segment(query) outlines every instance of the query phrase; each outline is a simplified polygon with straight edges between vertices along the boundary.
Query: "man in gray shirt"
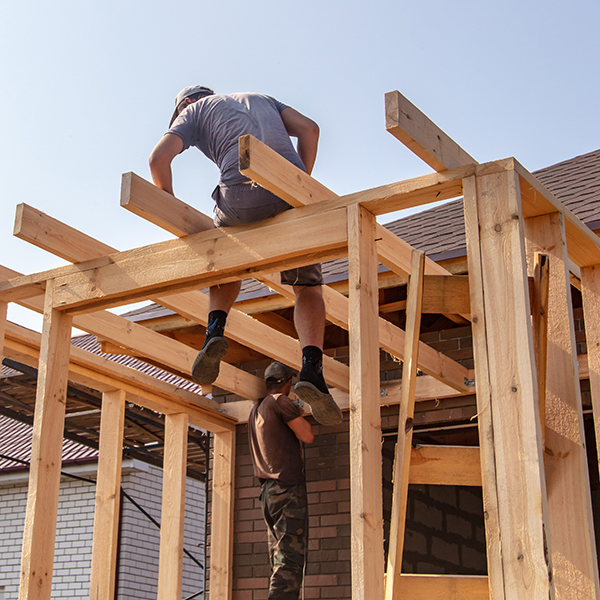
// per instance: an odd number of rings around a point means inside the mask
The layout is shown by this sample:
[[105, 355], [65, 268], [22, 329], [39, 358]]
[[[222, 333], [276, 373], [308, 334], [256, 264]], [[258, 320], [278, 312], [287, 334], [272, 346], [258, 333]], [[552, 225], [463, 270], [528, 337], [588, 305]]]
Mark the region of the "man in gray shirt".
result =
[[[216, 94], [207, 87], [191, 86], [181, 91], [176, 98], [175, 109], [168, 131], [153, 150], [149, 161], [153, 181], [160, 188], [173, 194], [171, 164], [176, 155], [194, 145], [220, 168], [219, 183], [212, 196], [215, 201], [215, 223], [217, 227], [245, 225], [266, 219], [292, 207], [270, 192], [253, 183], [239, 172], [238, 140], [241, 135], [251, 134], [310, 175], [316, 159], [319, 131], [316, 123], [292, 108], [268, 96], [252, 93]], [[316, 420], [325, 425], [342, 422], [342, 414], [329, 392], [322, 374], [322, 355], [325, 321], [325, 311], [321, 288], [323, 281], [319, 264], [281, 272], [282, 283], [292, 285], [296, 296], [294, 321], [300, 340], [303, 358], [299, 381], [295, 388], [296, 395], [309, 404]], [[192, 378], [204, 386], [213, 383], [218, 375], [220, 362], [228, 348], [224, 333], [227, 316], [239, 293], [241, 281], [210, 287], [210, 305], [206, 339], [192, 369]], [[289, 136], [298, 138], [296, 151]]]

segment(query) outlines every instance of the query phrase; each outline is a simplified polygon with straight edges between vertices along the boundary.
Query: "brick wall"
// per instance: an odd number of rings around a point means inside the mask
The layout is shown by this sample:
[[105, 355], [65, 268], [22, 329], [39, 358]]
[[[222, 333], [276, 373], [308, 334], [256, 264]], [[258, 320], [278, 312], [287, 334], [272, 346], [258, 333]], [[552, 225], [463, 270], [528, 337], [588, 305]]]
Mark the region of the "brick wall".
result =
[[[95, 484], [67, 478], [61, 481], [58, 511], [55, 555], [52, 590], [52, 598], [89, 598], [89, 586], [95, 500]], [[124, 500], [118, 596], [120, 600], [155, 600], [157, 591], [159, 532], [128, 500]], [[0, 476], [0, 586], [5, 600], [16, 600], [18, 596], [23, 529], [28, 489], [27, 473], [12, 473]], [[124, 468], [122, 480], [123, 489], [160, 522], [162, 470], [136, 461], [131, 461], [138, 468]], [[186, 498], [185, 547], [204, 564], [205, 484], [188, 478]], [[204, 572], [188, 558], [184, 556], [183, 581], [184, 598], [203, 590]], [[95, 480], [95, 465], [64, 469]]]

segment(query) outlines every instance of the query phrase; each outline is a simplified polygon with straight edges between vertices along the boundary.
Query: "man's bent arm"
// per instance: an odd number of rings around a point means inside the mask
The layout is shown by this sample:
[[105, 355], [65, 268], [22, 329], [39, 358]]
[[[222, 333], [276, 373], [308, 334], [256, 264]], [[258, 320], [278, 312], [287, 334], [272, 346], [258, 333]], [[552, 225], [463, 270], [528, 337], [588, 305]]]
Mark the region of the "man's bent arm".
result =
[[156, 146], [152, 152], [149, 161], [150, 171], [154, 184], [161, 189], [173, 195], [172, 175], [171, 164], [175, 156], [182, 152], [183, 148], [183, 141], [178, 135], [170, 133], [166, 133]]
[[290, 107], [286, 107], [281, 113], [281, 117], [289, 135], [298, 138], [297, 151], [305, 166], [307, 173], [311, 174], [316, 159], [319, 135], [319, 128], [317, 123]]
[[304, 417], [300, 416], [286, 423], [292, 430], [298, 439], [303, 442], [308, 443], [312, 443], [314, 439], [314, 435], [310, 424]]

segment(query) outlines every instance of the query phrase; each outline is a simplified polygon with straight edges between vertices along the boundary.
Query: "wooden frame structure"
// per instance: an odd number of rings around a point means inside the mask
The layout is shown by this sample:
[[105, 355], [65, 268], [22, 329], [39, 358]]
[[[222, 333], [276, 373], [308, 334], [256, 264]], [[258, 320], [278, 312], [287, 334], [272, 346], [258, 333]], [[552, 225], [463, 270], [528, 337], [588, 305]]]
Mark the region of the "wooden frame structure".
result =
[[[196, 289], [251, 276], [265, 283], [288, 302], [292, 295], [272, 274], [280, 269], [345, 256], [349, 258], [348, 297], [325, 285], [327, 320], [350, 331], [350, 367], [327, 358], [324, 373], [343, 408], [350, 408], [352, 587], [355, 600], [406, 598], [491, 598], [495, 600], [600, 597], [570, 295], [570, 270], [580, 278], [589, 341], [600, 337], [600, 240], [513, 158], [482, 164], [474, 160], [397, 91], [386, 95], [387, 129], [433, 167], [436, 173], [340, 197], [248, 135], [240, 140], [240, 171], [297, 208], [249, 227], [213, 229], [209, 218], [135, 175], [124, 175], [121, 204], [180, 238], [121, 253], [23, 204], [18, 208], [15, 234], [75, 264], [27, 276], [0, 268], [0, 343], [6, 356], [40, 367], [22, 561], [20, 600], [49, 600], [50, 595], [67, 380], [82, 383], [104, 392], [90, 597], [109, 600], [113, 592], [124, 405], [129, 401], [165, 414], [167, 420], [158, 598], [180, 598], [187, 428], [189, 424], [214, 432], [211, 573], [211, 596], [220, 599], [232, 598], [232, 526], [235, 430], [264, 390], [262, 380], [224, 363], [217, 385], [247, 399], [222, 405], [69, 346], [71, 324], [179, 373], [189, 372], [195, 350], [107, 312], [107, 308], [147, 297], [197, 323], [207, 324], [207, 300]], [[382, 513], [379, 348], [407, 363], [401, 395], [385, 397], [385, 404], [400, 403], [400, 429], [408, 431], [414, 399], [473, 393], [476, 384], [480, 449], [411, 449], [408, 433], [396, 469], [396, 504], [409, 482], [483, 485], [489, 572], [488, 578], [401, 575], [396, 556], [384, 570]], [[376, 215], [464, 195], [469, 277], [456, 278], [422, 255], [412, 261], [412, 248], [377, 223]], [[471, 319], [476, 363], [474, 373], [418, 340], [420, 313], [428, 306]], [[229, 337], [297, 368], [301, 352], [295, 340], [234, 308], [228, 322]], [[378, 262], [402, 279], [410, 279], [406, 332], [384, 319], [378, 313]], [[42, 336], [6, 321], [6, 303], [17, 302], [44, 314]], [[548, 257], [547, 302], [538, 285], [534, 303], [529, 284], [540, 252]], [[600, 344], [588, 344], [592, 395], [600, 395]], [[399, 507], [391, 536], [401, 554], [402, 511]], [[542, 325], [532, 314], [532, 306], [546, 314]], [[545, 396], [544, 422], [540, 420], [540, 393]], [[415, 378], [417, 367], [427, 375]]]

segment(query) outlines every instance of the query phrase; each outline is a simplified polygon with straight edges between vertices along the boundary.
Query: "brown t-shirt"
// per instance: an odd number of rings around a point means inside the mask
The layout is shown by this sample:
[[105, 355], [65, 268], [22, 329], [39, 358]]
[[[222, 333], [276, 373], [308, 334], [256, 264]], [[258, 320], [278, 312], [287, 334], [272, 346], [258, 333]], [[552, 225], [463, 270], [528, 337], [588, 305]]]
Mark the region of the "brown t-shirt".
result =
[[304, 414], [285, 394], [276, 394], [268, 396], [252, 408], [248, 421], [250, 450], [253, 463], [255, 476], [260, 479], [274, 479], [283, 485], [297, 485], [305, 482], [300, 442], [293, 431], [286, 423]]

